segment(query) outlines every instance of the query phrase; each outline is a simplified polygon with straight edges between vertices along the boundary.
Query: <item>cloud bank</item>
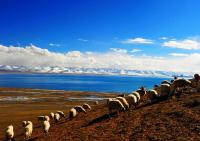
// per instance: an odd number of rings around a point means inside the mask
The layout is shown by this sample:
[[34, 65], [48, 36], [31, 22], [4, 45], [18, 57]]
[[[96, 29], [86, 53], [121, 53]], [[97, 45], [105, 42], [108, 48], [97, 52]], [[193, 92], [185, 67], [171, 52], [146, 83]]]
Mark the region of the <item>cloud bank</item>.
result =
[[125, 40], [120, 43], [127, 44], [153, 44], [154, 43], [153, 40], [149, 39], [141, 38], [132, 38]]
[[189, 39], [185, 39], [183, 40], [173, 40], [167, 41], [162, 44], [162, 46], [173, 48], [176, 48], [190, 50], [199, 50], [200, 48], [200, 42], [196, 40]]
[[131, 54], [125, 50], [113, 48], [104, 53], [92, 52], [68, 51], [70, 52], [62, 53], [52, 52], [46, 49], [43, 49], [39, 47], [32, 45], [24, 47], [17, 47], [11, 46], [7, 47], [7, 46], [0, 45], [0, 54], [1, 58], [0, 61], [0, 65], [21, 66], [41, 67], [54, 66], [64, 67], [85, 68], [101, 68], [118, 69], [141, 70], [161, 70], [165, 71], [188, 72], [198, 72], [200, 69], [200, 54], [196, 53], [190, 54], [180, 57], [176, 57], [174, 54], [173, 57], [168, 57], [146, 56], [147, 55], [139, 56]]

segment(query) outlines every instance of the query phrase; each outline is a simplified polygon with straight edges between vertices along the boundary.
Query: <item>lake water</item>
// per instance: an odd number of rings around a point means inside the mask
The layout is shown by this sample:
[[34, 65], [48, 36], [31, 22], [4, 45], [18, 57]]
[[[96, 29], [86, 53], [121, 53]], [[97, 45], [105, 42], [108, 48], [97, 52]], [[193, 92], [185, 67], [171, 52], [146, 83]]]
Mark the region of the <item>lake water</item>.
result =
[[160, 84], [161, 81], [166, 80], [170, 80], [170, 78], [165, 78], [145, 77], [123, 76], [108, 76], [86, 75], [76, 75], [56, 74], [0, 74], [0, 87], [6, 87], [27, 88], [45, 89], [62, 90], [84, 91], [105, 92], [124, 92], [126, 93], [131, 92], [137, 89], [141, 86], [144, 86], [148, 88], [152, 88], [155, 84]]

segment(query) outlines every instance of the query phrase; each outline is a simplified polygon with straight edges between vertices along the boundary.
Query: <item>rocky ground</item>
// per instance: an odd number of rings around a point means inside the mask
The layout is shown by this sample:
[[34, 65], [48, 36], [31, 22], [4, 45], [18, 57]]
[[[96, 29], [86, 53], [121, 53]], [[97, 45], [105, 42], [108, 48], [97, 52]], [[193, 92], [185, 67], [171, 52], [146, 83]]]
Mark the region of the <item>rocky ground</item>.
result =
[[[86, 114], [79, 114], [74, 120], [64, 119], [57, 123], [51, 122], [51, 127], [48, 135], [45, 135], [42, 130], [35, 118], [32, 119], [34, 125], [34, 129], [33, 134], [30, 140], [39, 141], [60, 141], [64, 140], [75, 141], [96, 141], [94, 140], [103, 141], [144, 141], [170, 140], [190, 141], [188, 140], [200, 141], [200, 93], [193, 93], [189, 94], [182, 94], [180, 98], [172, 98], [152, 104], [141, 103], [136, 109], [132, 108], [128, 111], [122, 112], [117, 116], [115, 113], [109, 116], [107, 108], [103, 103], [103, 102], [98, 105], [91, 104], [93, 109]], [[23, 140], [22, 131], [19, 126], [17, 126], [15, 141]], [[113, 97], [114, 95], [108, 94], [109, 97]]]

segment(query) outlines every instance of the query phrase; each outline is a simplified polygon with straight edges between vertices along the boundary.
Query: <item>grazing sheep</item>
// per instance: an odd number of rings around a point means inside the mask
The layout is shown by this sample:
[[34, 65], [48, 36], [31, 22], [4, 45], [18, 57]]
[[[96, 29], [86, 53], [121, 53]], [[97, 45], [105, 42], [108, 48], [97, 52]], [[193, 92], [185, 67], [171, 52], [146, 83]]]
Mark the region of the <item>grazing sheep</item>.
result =
[[118, 112], [117, 113], [118, 116], [120, 110], [121, 111], [125, 111], [125, 108], [121, 102], [117, 99], [112, 99], [112, 100], [108, 102], [108, 109], [110, 114], [114, 111]]
[[69, 118], [70, 120], [77, 116], [78, 114], [75, 108], [71, 108], [69, 112]]
[[166, 83], [165, 84], [161, 84], [160, 89], [160, 96], [164, 97], [168, 97], [170, 93], [170, 85]]
[[135, 108], [137, 104], [137, 97], [135, 95], [131, 94], [129, 94], [129, 95], [125, 97], [125, 98], [128, 103], [130, 108], [132, 106], [133, 104]]
[[135, 91], [136, 92], [133, 92], [131, 93], [137, 97], [137, 102], [141, 101], [140, 100], [140, 94], [139, 93]]
[[60, 116], [60, 118], [65, 118], [65, 115], [63, 111], [57, 111], [57, 112]]
[[145, 95], [147, 91], [145, 87], [142, 86], [141, 88], [136, 91], [137, 92], [141, 95], [139, 96], [144, 96]]
[[60, 119], [60, 114], [56, 113], [55, 115], [54, 113], [54, 119], [57, 123]]
[[162, 84], [167, 84], [171, 85], [171, 83], [169, 81], [165, 80], [160, 83]]
[[33, 129], [33, 125], [31, 121], [27, 121], [26, 124], [25, 129], [25, 133], [24, 134], [26, 139], [30, 138], [32, 134]]
[[89, 104], [85, 103], [84, 103], [82, 107], [86, 110], [88, 109], [91, 110], [91, 106]]
[[86, 110], [81, 106], [75, 106], [74, 109], [76, 109], [77, 112], [82, 112], [86, 114]]
[[5, 134], [6, 136], [6, 140], [9, 141], [13, 140], [14, 138], [14, 129], [13, 125], [9, 125], [6, 129]]
[[22, 121], [22, 127], [25, 127], [27, 125], [27, 121]]
[[54, 119], [54, 113], [52, 111], [50, 114], [50, 118], [53, 119]]
[[100, 103], [97, 101], [95, 101], [94, 104], [97, 105]]
[[159, 95], [156, 90], [152, 90], [154, 89], [147, 91], [147, 95], [150, 101], [152, 102], [156, 101], [159, 97]]
[[47, 120], [43, 121], [42, 126], [45, 134], [47, 134], [49, 130], [50, 126], [50, 125], [49, 121], [45, 121]]
[[170, 90], [171, 88], [170, 92], [171, 90], [171, 94], [172, 92], [173, 94], [178, 87], [181, 89], [186, 87], [187, 86], [191, 86], [191, 81], [181, 78], [179, 79], [174, 80], [172, 84]]
[[123, 97], [116, 97], [116, 99], [118, 99], [123, 105], [126, 109], [127, 111], [129, 109], [129, 105], [125, 98]]
[[50, 121], [50, 120], [49, 116], [45, 115], [44, 118], [44, 120], [49, 121]]

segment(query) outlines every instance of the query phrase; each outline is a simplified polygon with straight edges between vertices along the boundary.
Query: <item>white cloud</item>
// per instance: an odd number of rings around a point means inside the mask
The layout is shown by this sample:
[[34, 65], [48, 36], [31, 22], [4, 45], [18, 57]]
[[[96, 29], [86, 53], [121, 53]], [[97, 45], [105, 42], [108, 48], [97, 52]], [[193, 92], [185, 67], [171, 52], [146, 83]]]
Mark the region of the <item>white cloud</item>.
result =
[[49, 46], [56, 47], [60, 47], [61, 45], [60, 44], [50, 43], [49, 42]]
[[134, 53], [143, 51], [140, 49], [132, 49], [130, 52]]
[[153, 40], [149, 39], [141, 38], [132, 38], [125, 40], [120, 43], [127, 44], [153, 44]]
[[119, 53], [127, 53], [127, 50], [126, 49], [116, 48], [110, 48], [111, 51]]
[[166, 37], [161, 37], [162, 41], [163, 40], [169, 39]]
[[189, 54], [179, 53], [171, 53], [168, 55], [178, 57], [185, 57], [189, 56]]
[[126, 69], [135, 70], [133, 69], [146, 70], [160, 70], [169, 71], [192, 72], [198, 72], [200, 69], [200, 54], [196, 53], [190, 54], [188, 56], [178, 57], [162, 57], [162, 58], [155, 56], [131, 56], [133, 55], [126, 52], [128, 51], [121, 49], [112, 49], [104, 53], [90, 52], [71, 51], [64, 53], [57, 53], [49, 51], [50, 50], [40, 48], [33, 45], [28, 46], [24, 47], [16, 47], [12, 46], [8, 47], [6, 46], [0, 45], [0, 65], [20, 66], [43, 67], [52, 66], [67, 67], [90, 68], [109, 68]]
[[88, 42], [88, 40], [80, 38], [79, 38], [76, 40], [84, 42]]
[[199, 50], [200, 48], [200, 42], [196, 40], [189, 39], [185, 39], [183, 40], [173, 40], [167, 41], [162, 44], [162, 46], [173, 48], [176, 48], [190, 50]]

